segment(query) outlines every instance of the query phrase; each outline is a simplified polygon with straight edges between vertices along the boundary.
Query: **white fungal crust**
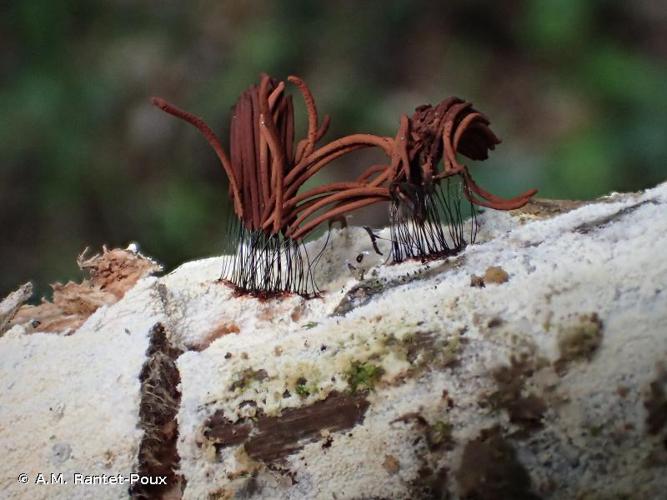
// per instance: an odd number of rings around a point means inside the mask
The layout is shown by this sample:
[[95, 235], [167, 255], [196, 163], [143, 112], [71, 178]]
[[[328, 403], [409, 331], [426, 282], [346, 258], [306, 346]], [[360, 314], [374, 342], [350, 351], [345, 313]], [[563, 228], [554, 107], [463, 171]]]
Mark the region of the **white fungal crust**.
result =
[[[121, 301], [110, 307], [102, 306], [72, 335], [61, 335], [54, 333], [28, 333], [25, 326], [16, 325], [0, 339], [0, 447], [3, 451], [3, 458], [0, 462], [0, 488], [3, 498], [31, 499], [74, 498], [127, 498], [128, 485], [75, 485], [75, 472], [84, 476], [130, 474], [135, 468], [136, 458], [143, 433], [138, 425], [140, 394], [139, 373], [144, 362], [150, 328], [162, 314], [161, 303], [150, 293], [157, 279], [147, 278], [136, 285]], [[52, 480], [51, 472], [68, 483], [39, 484], [39, 472], [47, 483]], [[29, 481], [24, 484], [17, 479], [20, 473], [26, 473]]]
[[[188, 263], [162, 278], [144, 278], [116, 304], [101, 307], [71, 336], [25, 332], [19, 325], [0, 338], [0, 442], [7, 453], [0, 464], [2, 489], [11, 497], [52, 498], [113, 498], [127, 496], [127, 487], [19, 484], [14, 478], [21, 472], [127, 473], [136, 469], [142, 435], [139, 409], [141, 394], [140, 376], [151, 329], [160, 322], [174, 350], [184, 351], [175, 361], [180, 377], [180, 405], [176, 419], [178, 466], [184, 498], [411, 498], [438, 496], [489, 498], [566, 498], [621, 495], [656, 498], [667, 489], [667, 290], [667, 183], [642, 193], [615, 195], [587, 204], [537, 202], [511, 214], [489, 211], [481, 215], [478, 242], [450, 259], [383, 266], [364, 229], [334, 229], [318, 270], [323, 297], [309, 300], [296, 295], [266, 300], [237, 295], [218, 279], [225, 256]], [[310, 243], [308, 251], [318, 252], [324, 240]], [[386, 256], [387, 241], [376, 240]]]

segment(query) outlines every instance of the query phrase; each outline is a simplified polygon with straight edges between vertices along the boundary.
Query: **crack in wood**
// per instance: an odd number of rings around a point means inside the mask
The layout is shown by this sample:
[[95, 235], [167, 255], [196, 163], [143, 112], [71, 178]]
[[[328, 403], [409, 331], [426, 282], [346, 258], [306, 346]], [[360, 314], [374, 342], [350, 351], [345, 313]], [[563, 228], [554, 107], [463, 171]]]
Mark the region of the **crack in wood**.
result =
[[365, 305], [371, 301], [375, 296], [383, 293], [390, 289], [399, 287], [414, 282], [432, 278], [437, 275], [462, 266], [465, 261], [465, 256], [461, 255], [460, 256], [449, 258], [442, 262], [435, 265], [428, 264], [414, 272], [403, 275], [390, 279], [382, 279], [374, 278], [362, 281], [350, 289], [333, 311], [332, 316], [343, 316], [352, 310]]
[[172, 346], [161, 323], [157, 323], [151, 328], [149, 346], [146, 353], [147, 358], [142, 368], [139, 378], [141, 382], [141, 399], [139, 411], [140, 426], [144, 432], [138, 455], [138, 473], [143, 477], [166, 476], [166, 484], [142, 484], [138, 482], [131, 486], [129, 493], [133, 499], [163, 498], [167, 496], [179, 499], [185, 486], [185, 479], [178, 472], [180, 459], [177, 448], [178, 427], [176, 418], [180, 404], [181, 394], [178, 388], [181, 379], [175, 362], [182, 351]]
[[575, 227], [572, 231], [582, 234], [587, 234], [596, 230], [627, 215], [632, 213], [644, 205], [649, 204], [658, 205], [658, 200], [650, 199], [631, 205], [609, 215], [598, 218], [588, 222], [583, 223]]

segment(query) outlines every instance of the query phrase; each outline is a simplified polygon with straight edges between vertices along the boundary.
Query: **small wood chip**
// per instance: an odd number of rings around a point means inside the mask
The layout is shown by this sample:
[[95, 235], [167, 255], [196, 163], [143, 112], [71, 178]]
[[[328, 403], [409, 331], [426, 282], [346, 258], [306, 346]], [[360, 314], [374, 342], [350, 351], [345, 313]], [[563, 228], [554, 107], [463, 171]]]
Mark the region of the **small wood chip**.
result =
[[483, 280], [486, 285], [491, 283], [498, 284], [506, 283], [509, 279], [509, 274], [501, 267], [497, 266], [490, 266], [485, 272]]
[[383, 463], [383, 467], [391, 474], [395, 474], [399, 471], [400, 467], [399, 461], [392, 455], [386, 455]]

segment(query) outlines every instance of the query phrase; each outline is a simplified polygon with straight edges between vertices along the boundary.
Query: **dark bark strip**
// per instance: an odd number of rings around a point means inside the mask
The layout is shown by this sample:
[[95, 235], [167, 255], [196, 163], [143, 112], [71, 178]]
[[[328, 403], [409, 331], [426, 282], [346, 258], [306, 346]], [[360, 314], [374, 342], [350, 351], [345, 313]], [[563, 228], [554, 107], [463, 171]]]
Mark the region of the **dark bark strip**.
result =
[[323, 438], [322, 431], [334, 432], [349, 429], [362, 422], [369, 405], [365, 392], [353, 395], [348, 394], [332, 393], [325, 399], [304, 407], [287, 409], [279, 416], [270, 416], [261, 415], [254, 420], [244, 419], [234, 422], [227, 419], [220, 413], [213, 414], [205, 424], [203, 435], [218, 449], [243, 443], [247, 454], [252, 458], [259, 461], [270, 462], [297, 452], [306, 444]]
[[[162, 323], [158, 323], [151, 329], [149, 346], [146, 353], [147, 357], [139, 377], [141, 382], [140, 425], [144, 432], [138, 456], [138, 474], [144, 478], [154, 478], [147, 484], [136, 483], [129, 488], [132, 499], [149, 499], [164, 498], [168, 493], [170, 498], [179, 497], [185, 486], [185, 480], [178, 472], [180, 460], [177, 449], [178, 430], [176, 418], [181, 399], [181, 395], [177, 388], [180, 382], [180, 376], [175, 362], [182, 351], [171, 346]], [[166, 484], [156, 484], [158, 476], [166, 476]]]

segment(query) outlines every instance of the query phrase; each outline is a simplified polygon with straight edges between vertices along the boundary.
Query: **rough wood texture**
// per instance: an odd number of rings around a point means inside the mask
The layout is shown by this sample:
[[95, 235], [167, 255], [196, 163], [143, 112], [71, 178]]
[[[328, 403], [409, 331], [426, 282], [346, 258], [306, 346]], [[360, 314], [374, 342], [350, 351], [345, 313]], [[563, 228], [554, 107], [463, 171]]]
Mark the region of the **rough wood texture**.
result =
[[[73, 334], [31, 332], [30, 317], [0, 338], [0, 444], [5, 453], [0, 464], [0, 487], [7, 498], [127, 498], [129, 485], [73, 485], [72, 473], [113, 474], [168, 468], [174, 485], [161, 490], [171, 498], [392, 498], [559, 499], [582, 498], [660, 498], [667, 489], [667, 325], [667, 183], [642, 193], [618, 194], [590, 203], [537, 201], [519, 212], [482, 214], [479, 242], [450, 260], [383, 266], [364, 229], [335, 230], [318, 271], [326, 292], [321, 299], [307, 300], [295, 295], [269, 300], [239, 297], [218, 280], [224, 257], [187, 263], [165, 277], [144, 277], [117, 302], [99, 307]], [[34, 485], [36, 473], [63, 472], [69, 485]], [[161, 363], [154, 363], [155, 331], [163, 331]], [[142, 469], [146, 457], [167, 457], [169, 462]], [[145, 453], [151, 435], [168, 436], [163, 450], [159, 441]], [[28, 485], [15, 480], [20, 471], [30, 474]], [[146, 378], [148, 367], [166, 375]]]
[[25, 305], [16, 310], [11, 319], [11, 324], [30, 325], [35, 331], [46, 332], [74, 332], [101, 306], [114, 304], [142, 278], [162, 270], [160, 265], [139, 253], [133, 245], [126, 250], [116, 249], [109, 251], [105, 246], [102, 253], [86, 258], [87, 248], [77, 259], [77, 265], [90, 277], [79, 283], [69, 282], [65, 284], [57, 283], [50, 285], [53, 289], [53, 301], [43, 299], [40, 305]]
[[278, 416], [270, 417], [258, 414], [255, 419], [242, 419], [236, 422], [229, 421], [220, 413], [214, 414], [204, 425], [204, 436], [208, 446], [213, 444], [217, 450], [230, 446], [243, 444], [246, 452], [252, 459], [270, 463], [290, 455], [301, 449], [306, 443], [324, 438], [322, 431], [337, 432], [349, 429], [362, 422], [369, 405], [365, 394], [338, 394], [333, 392], [324, 399], [302, 407], [285, 410]]
[[33, 288], [31, 283], [26, 283], [10, 294], [0, 302], [0, 337], [6, 331], [10, 322], [14, 317], [21, 306], [32, 296]]

